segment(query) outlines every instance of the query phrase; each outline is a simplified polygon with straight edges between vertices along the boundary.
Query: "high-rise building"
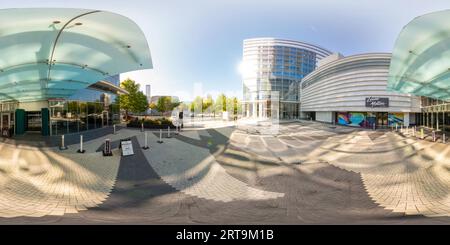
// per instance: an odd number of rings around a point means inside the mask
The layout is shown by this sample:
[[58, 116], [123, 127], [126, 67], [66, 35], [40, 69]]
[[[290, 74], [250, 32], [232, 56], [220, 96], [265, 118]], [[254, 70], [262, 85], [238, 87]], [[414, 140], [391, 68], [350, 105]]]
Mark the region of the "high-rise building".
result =
[[146, 90], [145, 94], [147, 98], [147, 99], [150, 103], [151, 97], [151, 85], [147, 84], [149, 85], [146, 85]]
[[266, 38], [244, 39], [243, 46], [243, 59], [241, 68], [243, 77], [243, 108], [244, 116], [249, 117], [256, 117], [260, 118], [273, 117], [284, 119], [298, 118], [299, 106], [299, 95], [298, 86], [302, 78], [314, 70], [319, 60], [333, 53], [318, 46], [302, 42], [282, 39]]

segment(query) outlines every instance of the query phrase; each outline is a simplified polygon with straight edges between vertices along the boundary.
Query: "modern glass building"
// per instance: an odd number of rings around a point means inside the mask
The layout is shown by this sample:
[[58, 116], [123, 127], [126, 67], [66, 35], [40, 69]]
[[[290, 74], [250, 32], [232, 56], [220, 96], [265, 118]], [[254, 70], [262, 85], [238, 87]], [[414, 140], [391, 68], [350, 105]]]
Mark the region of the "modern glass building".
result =
[[319, 60], [331, 54], [331, 52], [318, 46], [297, 41], [271, 38], [256, 38], [243, 40], [243, 59], [241, 67], [243, 78], [243, 112], [245, 117], [267, 118], [271, 118], [275, 117], [283, 119], [289, 119], [298, 118], [299, 106], [299, 95], [298, 86], [302, 78], [314, 70]]
[[126, 93], [119, 85], [119, 74], [129, 71], [152, 68], [151, 56], [147, 41], [143, 33], [135, 23], [124, 16], [104, 11], [80, 9], [60, 9], [56, 8], [46, 9], [34, 8], [32, 9], [8, 9], [0, 10], [0, 107], [2, 135], [23, 134], [27, 132], [39, 132], [43, 135], [55, 135], [81, 131], [106, 126], [118, 119], [119, 108], [113, 103], [115, 94]]

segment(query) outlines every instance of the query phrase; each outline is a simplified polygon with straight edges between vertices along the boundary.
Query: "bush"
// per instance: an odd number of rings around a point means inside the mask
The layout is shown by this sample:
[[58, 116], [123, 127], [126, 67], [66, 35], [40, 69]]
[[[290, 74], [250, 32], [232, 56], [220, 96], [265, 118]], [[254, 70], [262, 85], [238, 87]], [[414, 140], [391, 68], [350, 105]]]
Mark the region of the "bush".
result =
[[143, 123], [144, 124], [144, 128], [159, 129], [167, 129], [167, 127], [174, 128], [176, 128], [175, 127], [172, 122], [172, 121], [166, 118], [162, 118], [158, 119], [150, 119], [134, 120], [130, 121], [127, 125], [127, 127], [141, 128], [141, 124]]

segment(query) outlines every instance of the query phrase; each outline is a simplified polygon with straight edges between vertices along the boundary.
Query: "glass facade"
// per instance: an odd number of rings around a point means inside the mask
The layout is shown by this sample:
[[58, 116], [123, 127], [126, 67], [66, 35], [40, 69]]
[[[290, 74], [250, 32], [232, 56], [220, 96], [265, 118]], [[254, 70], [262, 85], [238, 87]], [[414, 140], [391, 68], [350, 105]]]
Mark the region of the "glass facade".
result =
[[116, 103], [107, 104], [100, 102], [92, 102], [69, 100], [49, 100], [50, 120], [50, 135], [56, 135], [72, 133], [99, 128], [112, 125], [120, 122], [120, 112], [119, 107]]
[[[115, 103], [116, 95], [86, 88], [79, 91], [67, 100], [49, 100], [50, 120], [51, 129], [49, 134], [54, 135], [72, 133], [99, 128], [112, 125], [120, 122], [120, 114], [119, 105]], [[116, 75], [103, 80], [118, 86], [120, 82], [120, 75]]]
[[299, 110], [299, 84], [302, 78], [314, 70], [319, 59], [316, 52], [300, 46], [288, 45], [283, 45], [271, 42], [263, 43], [265, 42], [251, 41], [244, 41], [243, 69], [243, 105], [244, 111], [248, 117], [259, 117], [260, 115], [251, 108], [259, 108], [255, 103], [266, 103], [267, 98], [266, 94], [270, 94], [270, 90], [279, 92], [280, 119], [289, 119], [298, 118]]

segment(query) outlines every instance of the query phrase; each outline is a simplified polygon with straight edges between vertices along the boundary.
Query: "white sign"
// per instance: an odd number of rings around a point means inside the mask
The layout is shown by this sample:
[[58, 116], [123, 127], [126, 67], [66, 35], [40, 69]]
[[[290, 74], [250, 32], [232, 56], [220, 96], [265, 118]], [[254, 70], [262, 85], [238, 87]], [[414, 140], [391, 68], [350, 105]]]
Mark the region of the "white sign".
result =
[[129, 141], [121, 141], [121, 144], [122, 156], [134, 155], [133, 147], [132, 144], [131, 140], [127, 140]]

